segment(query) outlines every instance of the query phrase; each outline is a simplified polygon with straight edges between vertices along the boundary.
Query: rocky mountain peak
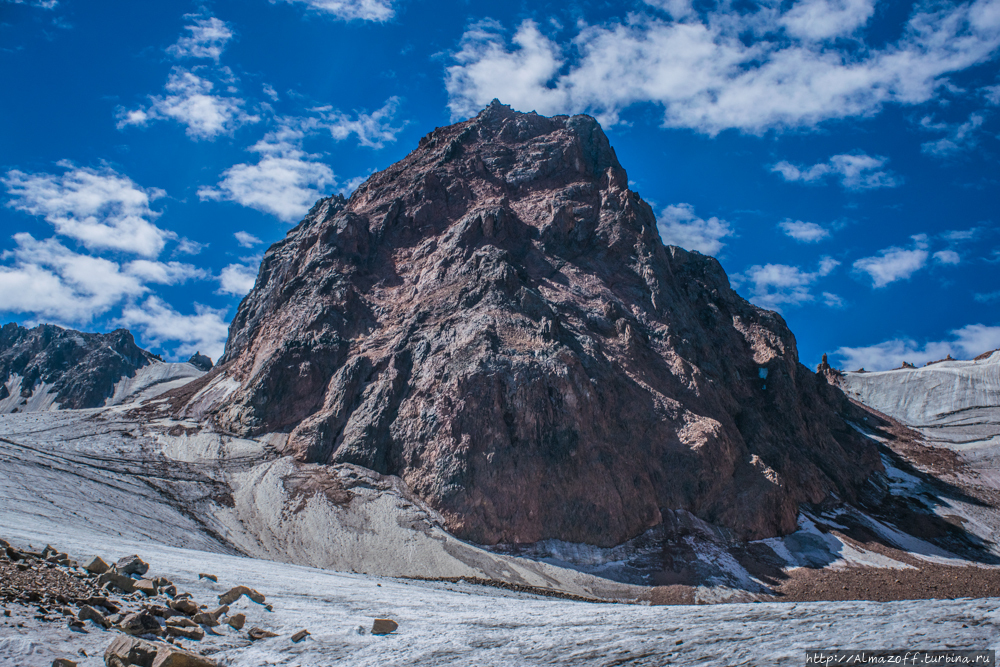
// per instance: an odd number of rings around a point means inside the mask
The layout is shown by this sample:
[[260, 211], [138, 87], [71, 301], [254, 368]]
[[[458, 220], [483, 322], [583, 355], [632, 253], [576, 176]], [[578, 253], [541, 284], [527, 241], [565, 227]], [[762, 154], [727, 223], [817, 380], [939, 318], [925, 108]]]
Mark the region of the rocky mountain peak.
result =
[[265, 253], [255, 287], [239, 306], [217, 373], [184, 409], [188, 415], [211, 413], [221, 429], [247, 435], [281, 433], [284, 452], [305, 463], [354, 464], [401, 477], [413, 491], [437, 509], [456, 536], [481, 543], [527, 543], [551, 538], [609, 546], [661, 524], [666, 510], [686, 510], [745, 539], [794, 531], [799, 504], [850, 498], [879, 463], [875, 447], [837, 416], [847, 399], [799, 363], [794, 338], [779, 315], [753, 306], [734, 293], [717, 260], [661, 243], [652, 209], [633, 191], [607, 137], [592, 117], [521, 114], [495, 101], [475, 118], [430, 132], [406, 158], [371, 177], [348, 198], [321, 199], [298, 226]]
[[63, 409], [99, 408], [114, 393], [115, 385], [124, 377], [133, 377], [136, 371], [158, 358], [138, 347], [131, 333], [124, 328], [105, 334], [84, 333], [45, 323], [29, 329], [12, 322], [0, 327], [0, 412], [22, 411], [30, 405], [33, 410], [56, 403]]

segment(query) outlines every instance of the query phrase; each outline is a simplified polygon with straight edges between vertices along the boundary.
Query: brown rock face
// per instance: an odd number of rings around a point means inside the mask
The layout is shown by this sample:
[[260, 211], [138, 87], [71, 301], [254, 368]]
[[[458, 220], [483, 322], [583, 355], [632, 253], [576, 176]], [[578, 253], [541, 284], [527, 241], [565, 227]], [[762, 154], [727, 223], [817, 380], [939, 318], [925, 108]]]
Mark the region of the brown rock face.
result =
[[242, 303], [232, 324], [220, 374], [188, 411], [213, 410], [220, 427], [242, 434], [289, 433], [285, 452], [306, 463], [355, 463], [400, 478], [444, 515], [451, 532], [478, 543], [525, 543], [551, 538], [608, 546], [618, 544], [661, 522], [661, 509], [685, 509], [746, 539], [794, 531], [799, 502], [821, 502], [831, 494], [850, 501], [856, 486], [880, 465], [873, 445], [859, 436], [836, 415], [844, 397], [799, 363], [794, 338], [779, 315], [753, 306], [735, 294], [716, 259], [662, 244], [651, 207], [628, 189], [626, 175], [599, 124], [589, 116], [553, 117], [517, 113], [495, 102], [474, 119], [434, 131], [405, 159], [370, 178], [346, 201], [339, 197], [321, 200], [298, 226], [265, 254], [255, 288]]

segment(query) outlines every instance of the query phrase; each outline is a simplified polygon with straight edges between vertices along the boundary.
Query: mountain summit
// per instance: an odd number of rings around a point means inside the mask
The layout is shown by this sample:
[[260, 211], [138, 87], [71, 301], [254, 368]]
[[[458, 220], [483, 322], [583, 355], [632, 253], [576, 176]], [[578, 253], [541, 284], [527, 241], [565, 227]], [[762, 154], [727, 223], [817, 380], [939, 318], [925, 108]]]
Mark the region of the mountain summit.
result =
[[629, 188], [626, 174], [597, 121], [587, 115], [546, 117], [518, 112], [495, 101], [473, 119], [430, 132], [406, 158], [371, 177], [346, 201], [340, 195], [323, 200], [264, 257], [255, 287], [239, 306], [220, 365], [184, 408], [188, 415], [211, 414], [220, 428], [243, 435], [271, 434], [283, 452], [305, 463], [354, 464], [402, 478], [411, 490], [440, 512], [453, 534], [481, 544], [528, 543], [552, 538], [607, 546], [621, 543], [663, 522], [667, 510], [686, 510], [747, 540], [795, 531], [798, 505], [836, 498], [849, 501], [879, 463], [875, 446], [843, 421], [844, 396], [798, 362], [795, 339], [779, 314], [757, 308], [735, 293], [716, 259], [661, 243], [652, 208]]

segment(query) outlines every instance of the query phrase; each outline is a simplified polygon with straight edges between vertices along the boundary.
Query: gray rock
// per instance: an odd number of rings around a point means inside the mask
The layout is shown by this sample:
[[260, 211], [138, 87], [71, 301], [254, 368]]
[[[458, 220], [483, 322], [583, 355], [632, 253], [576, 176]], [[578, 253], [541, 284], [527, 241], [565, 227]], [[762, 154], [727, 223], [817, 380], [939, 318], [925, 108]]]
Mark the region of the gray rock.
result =
[[83, 605], [80, 609], [76, 616], [82, 621], [91, 620], [105, 629], [111, 628], [112, 622], [103, 614], [90, 605]]
[[223, 605], [229, 605], [236, 601], [240, 596], [245, 595], [253, 601], [259, 604], [264, 604], [265, 600], [265, 596], [257, 591], [248, 587], [240, 585], [232, 588], [227, 592], [219, 596], [219, 603]]
[[200, 370], [207, 372], [213, 368], [213, 363], [210, 357], [203, 355], [199, 352], [197, 352], [187, 361]]
[[135, 580], [111, 569], [98, 577], [97, 582], [98, 586], [103, 586], [107, 584], [126, 593], [131, 593], [135, 591]]
[[115, 565], [115, 569], [120, 573], [126, 575], [136, 574], [140, 576], [146, 574], [150, 566], [137, 555], [132, 555], [121, 558]]
[[276, 637], [277, 635], [276, 633], [262, 629], [258, 627], [252, 627], [248, 632], [248, 636], [252, 641], [256, 641], [262, 639]]
[[138, 638], [120, 634], [107, 648], [104, 655], [106, 667], [218, 667], [218, 663], [206, 657], [186, 651], [165, 643], [153, 643]]
[[126, 615], [116, 626], [124, 632], [131, 635], [145, 635], [147, 634], [158, 635], [162, 633], [162, 629], [158, 620], [153, 616], [146, 612], [139, 612]]
[[384, 635], [392, 633], [399, 627], [397, 623], [390, 619], [375, 619], [371, 630], [371, 634], [376, 635]]

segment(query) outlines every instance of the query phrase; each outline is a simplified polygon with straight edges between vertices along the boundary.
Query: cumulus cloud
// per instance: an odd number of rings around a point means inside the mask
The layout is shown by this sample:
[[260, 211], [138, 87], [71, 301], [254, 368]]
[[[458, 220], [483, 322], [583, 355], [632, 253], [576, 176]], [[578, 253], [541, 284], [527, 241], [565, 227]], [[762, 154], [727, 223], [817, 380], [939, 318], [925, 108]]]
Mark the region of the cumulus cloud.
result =
[[257, 275], [257, 271], [255, 268], [241, 264], [230, 264], [223, 269], [218, 278], [220, 285], [218, 293], [227, 294], [243, 297], [253, 288]]
[[10, 194], [9, 207], [43, 218], [53, 226], [58, 234], [75, 239], [90, 249], [123, 251], [149, 257], [158, 255], [168, 240], [176, 236], [152, 223], [160, 214], [150, 209], [150, 202], [166, 194], [157, 188], [142, 188], [127, 177], [107, 168], [99, 170], [75, 167], [68, 162], [59, 163], [65, 171], [60, 174], [37, 173], [31, 174], [12, 169], [1, 179]]
[[199, 188], [198, 195], [203, 200], [231, 201], [273, 215], [286, 223], [299, 220], [324, 193], [330, 190], [336, 181], [334, 172], [325, 164], [315, 161], [315, 157], [293, 147], [286, 147], [284, 152], [262, 151], [259, 146], [255, 149], [264, 154], [256, 164], [243, 163], [235, 165], [226, 170], [217, 186]]
[[208, 59], [218, 61], [226, 45], [234, 36], [232, 31], [228, 24], [213, 16], [202, 16], [190, 15], [185, 18], [193, 19], [193, 23], [184, 27], [188, 34], [182, 37], [174, 44], [167, 49], [168, 53], [178, 59], [185, 58]]
[[959, 254], [952, 250], [944, 250], [933, 253], [933, 257], [938, 263], [955, 265], [960, 263], [961, 259]]
[[[632, 13], [623, 21], [594, 26], [579, 21], [575, 37], [562, 45], [545, 35], [533, 20], [523, 21], [508, 41], [502, 25], [484, 21], [467, 28], [445, 76], [450, 108], [455, 118], [473, 115], [496, 97], [517, 108], [546, 114], [591, 112], [605, 123], [617, 123], [622, 111], [635, 104], [652, 103], [662, 106], [664, 127], [687, 128], [712, 135], [727, 129], [759, 134], [771, 129], [810, 127], [827, 120], [872, 115], [888, 104], [913, 105], [931, 100], [950, 75], [991, 59], [1000, 45], [1000, 0], [979, 0], [951, 5], [918, 4], [897, 40], [885, 44], [865, 43], [858, 31], [872, 18], [872, 0], [800, 0], [796, 3], [758, 3], [744, 11], [734, 11], [728, 2], [696, 15], [685, 2], [655, 2], [680, 20], [670, 21], [644, 13]], [[854, 39], [832, 40], [849, 35]]]
[[248, 248], [252, 247], [255, 245], [262, 243], [262, 240], [255, 236], [245, 231], [236, 231], [234, 236], [241, 247]]
[[231, 134], [237, 127], [258, 122], [261, 118], [244, 110], [245, 102], [242, 98], [213, 94], [214, 83], [184, 68], [175, 67], [169, 76], [165, 88], [167, 95], [150, 97], [151, 102], [147, 107], [129, 110], [119, 107], [117, 127], [122, 129], [130, 125], [144, 126], [155, 120], [173, 120], [186, 126], [186, 134], [195, 139], [211, 139], [221, 134]]
[[927, 249], [928, 245], [926, 235], [917, 235], [912, 237], [914, 242], [911, 248], [890, 247], [882, 250], [875, 256], [863, 258], [854, 262], [853, 266], [856, 271], [867, 273], [872, 279], [873, 287], [880, 288], [898, 280], [907, 279], [917, 271], [925, 267], [929, 256]]
[[972, 324], [950, 332], [952, 340], [927, 342], [922, 345], [909, 338], [896, 338], [873, 345], [860, 347], [841, 347], [835, 353], [835, 357], [839, 357], [841, 366], [852, 371], [861, 367], [871, 371], [884, 370], [900, 367], [904, 361], [916, 365], [921, 365], [944, 358], [949, 354], [958, 359], [968, 359], [988, 351], [1000, 348], [1000, 327], [980, 324]]
[[[753, 265], [741, 274], [734, 276], [734, 283], [749, 285], [750, 300], [760, 306], [774, 310], [779, 310], [784, 306], [796, 306], [816, 300], [810, 289], [821, 277], [829, 275], [841, 263], [831, 258], [823, 257], [814, 272], [805, 271], [796, 266], [777, 264]], [[833, 293], [823, 293], [824, 303], [829, 306], [840, 307], [843, 301]]]
[[175, 251], [176, 254], [193, 255], [199, 254], [208, 244], [197, 242], [187, 238], [181, 238], [178, 241]]
[[228, 326], [223, 318], [225, 310], [216, 310], [200, 304], [194, 304], [195, 314], [182, 314], [158, 297], [150, 296], [141, 304], [134, 304], [124, 307], [119, 321], [122, 325], [139, 330], [144, 341], [163, 347], [172, 347], [172, 358], [185, 358], [199, 351], [217, 360], [222, 354], [228, 334]]
[[818, 224], [811, 222], [806, 222], [787, 219], [778, 225], [786, 235], [800, 242], [809, 243], [814, 243], [830, 237], [830, 232]]
[[845, 189], [856, 191], [898, 186], [902, 180], [882, 168], [889, 160], [879, 156], [869, 156], [863, 153], [833, 155], [827, 162], [815, 164], [808, 167], [803, 167], [784, 161], [779, 162], [771, 167], [771, 171], [780, 174], [786, 181], [812, 183], [823, 181], [828, 177], [835, 177]]
[[[341, 20], [360, 20], [378, 22], [384, 22], [392, 18], [395, 14], [392, 0], [280, 0], [289, 3], [299, 2], [306, 5], [311, 9], [317, 12], [331, 15]], [[279, 0], [271, 0], [272, 4]]]
[[874, 0], [798, 0], [778, 21], [791, 36], [805, 40], [816, 41], [849, 35], [865, 25], [874, 13]]
[[47, 319], [63, 322], [83, 322], [107, 311], [124, 299], [141, 295], [147, 291], [140, 276], [122, 270], [118, 264], [107, 259], [77, 253], [64, 246], [55, 239], [37, 240], [28, 233], [14, 234], [15, 249], [5, 252], [2, 259], [13, 260], [12, 265], [0, 265], [0, 312], [32, 313]]
[[124, 272], [129, 275], [137, 277], [145, 283], [172, 285], [185, 282], [194, 279], [203, 279], [208, 276], [207, 272], [193, 265], [172, 261], [167, 263], [147, 260], [135, 260], [124, 265]]
[[978, 141], [976, 132], [982, 125], [985, 119], [984, 115], [980, 113], [972, 113], [966, 122], [959, 124], [935, 123], [930, 117], [926, 117], [921, 120], [921, 126], [925, 129], [935, 131], [945, 132], [946, 136], [939, 139], [921, 144], [921, 151], [927, 154], [943, 157], [949, 156], [975, 146]]
[[704, 254], [716, 255], [724, 245], [722, 239], [733, 235], [733, 231], [727, 221], [714, 217], [705, 220], [697, 216], [692, 205], [684, 203], [666, 207], [658, 218], [657, 227], [663, 243], [667, 245], [675, 245], [690, 250], [696, 250]]
[[337, 182], [334, 172], [319, 160], [320, 156], [308, 153], [302, 147], [303, 141], [312, 133], [327, 132], [338, 142], [353, 136], [364, 146], [379, 148], [386, 142], [394, 141], [401, 128], [392, 126], [391, 121], [398, 102], [397, 98], [390, 98], [382, 108], [370, 114], [358, 113], [353, 118], [328, 108], [315, 109], [316, 115], [305, 117], [288, 117], [279, 119], [278, 126], [250, 149], [262, 156], [256, 164], [245, 163], [234, 165], [224, 172], [221, 181], [214, 187], [204, 187], [197, 191], [202, 200], [231, 201], [273, 215], [286, 222], [298, 221], [317, 200], [335, 188]]

